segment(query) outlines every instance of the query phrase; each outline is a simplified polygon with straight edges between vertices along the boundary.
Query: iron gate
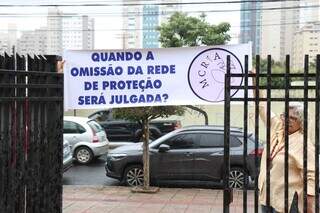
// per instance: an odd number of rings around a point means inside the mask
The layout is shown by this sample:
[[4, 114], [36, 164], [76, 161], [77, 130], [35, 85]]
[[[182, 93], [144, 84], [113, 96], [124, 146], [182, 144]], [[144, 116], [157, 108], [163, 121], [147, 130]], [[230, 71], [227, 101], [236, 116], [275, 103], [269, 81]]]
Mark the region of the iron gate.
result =
[[[243, 102], [243, 119], [244, 139], [243, 164], [246, 166], [248, 132], [248, 107], [250, 103], [254, 104], [254, 122], [255, 148], [258, 149], [259, 143], [259, 105], [262, 101], [266, 103], [266, 140], [264, 152], [267, 152], [267, 159], [270, 159], [270, 129], [271, 103], [278, 102], [284, 104], [285, 122], [285, 134], [284, 138], [285, 142], [284, 150], [285, 150], [284, 162], [285, 166], [284, 183], [285, 190], [283, 200], [285, 212], [290, 212], [290, 205], [288, 201], [288, 147], [289, 149], [288, 128], [289, 102], [297, 101], [303, 103], [304, 113], [303, 130], [304, 128], [303, 145], [303, 201], [304, 205], [303, 212], [307, 212], [306, 206], [307, 200], [307, 147], [308, 129], [314, 128], [315, 160], [315, 212], [319, 212], [319, 120], [320, 66], [320, 55], [317, 56], [316, 61], [315, 72], [309, 73], [309, 57], [307, 54], [304, 59], [304, 73], [296, 73], [290, 72], [290, 56], [286, 56], [285, 69], [284, 73], [272, 73], [272, 60], [270, 54], [267, 59], [267, 72], [261, 72], [261, 61], [260, 56], [256, 56], [256, 66], [255, 64], [256, 74], [249, 73], [248, 68], [248, 56], [245, 57], [244, 73], [240, 74], [235, 74], [231, 73], [230, 63], [230, 56], [227, 57], [227, 71], [225, 77], [225, 139], [224, 160], [225, 164], [224, 181], [224, 212], [233, 212], [230, 207], [232, 202], [232, 191], [229, 186], [230, 156], [230, 144], [229, 140], [230, 136], [230, 122], [232, 118], [231, 109], [231, 102]], [[254, 178], [254, 190], [253, 197], [254, 203], [250, 210], [248, 207], [248, 183], [246, 180], [242, 191], [242, 206], [243, 212], [251, 211], [260, 212], [259, 203], [258, 174]], [[266, 169], [266, 190], [267, 194], [266, 201], [267, 206], [270, 206], [270, 176], [270, 160], [267, 160], [267, 166], [261, 169]], [[308, 118], [308, 109], [313, 103], [315, 107], [315, 111], [313, 118], [315, 122], [314, 126], [309, 125]], [[231, 84], [231, 78], [243, 78], [244, 82], [243, 86], [235, 86]], [[241, 98], [232, 97], [231, 90], [243, 90], [244, 94]], [[296, 78], [303, 79], [303, 85], [291, 85], [289, 82]], [[276, 90], [284, 93], [283, 97], [272, 97], [271, 92]], [[284, 83], [281, 85], [275, 85], [272, 79], [282, 78]], [[303, 94], [291, 98], [290, 91], [299, 91]], [[256, 86], [250, 86], [248, 80], [252, 78], [256, 78]], [[266, 97], [259, 97], [259, 90], [266, 90]], [[249, 97], [249, 90], [254, 91], [258, 94], [254, 97]], [[311, 85], [307, 82], [311, 79], [316, 81], [316, 85]], [[256, 154], [255, 161], [256, 168], [259, 168], [259, 162]], [[261, 84], [263, 78], [266, 82], [265, 86]], [[310, 91], [315, 91], [314, 94]]]
[[63, 108], [63, 76], [56, 73], [56, 68], [57, 56], [34, 56], [34, 58], [21, 56], [16, 54], [11, 56], [6, 54], [0, 57], [0, 212], [7, 213], [17, 213], [24, 212], [28, 213], [43, 212], [62, 212], [62, 139], [63, 135], [62, 130]]

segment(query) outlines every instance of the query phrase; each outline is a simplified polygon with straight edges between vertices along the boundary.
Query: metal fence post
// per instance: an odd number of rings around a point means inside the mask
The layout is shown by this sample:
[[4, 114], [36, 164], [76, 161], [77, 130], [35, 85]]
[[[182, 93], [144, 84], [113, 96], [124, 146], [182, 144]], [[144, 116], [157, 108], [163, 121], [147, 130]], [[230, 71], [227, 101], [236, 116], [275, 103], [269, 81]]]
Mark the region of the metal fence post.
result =
[[230, 209], [230, 204], [232, 201], [232, 192], [229, 185], [230, 160], [230, 55], [228, 55], [227, 58], [227, 72], [225, 78], [225, 104], [224, 123], [225, 121], [224, 130], [224, 169], [225, 167], [224, 178], [223, 183], [224, 183], [223, 204], [224, 209], [223, 212], [225, 213], [229, 213]]

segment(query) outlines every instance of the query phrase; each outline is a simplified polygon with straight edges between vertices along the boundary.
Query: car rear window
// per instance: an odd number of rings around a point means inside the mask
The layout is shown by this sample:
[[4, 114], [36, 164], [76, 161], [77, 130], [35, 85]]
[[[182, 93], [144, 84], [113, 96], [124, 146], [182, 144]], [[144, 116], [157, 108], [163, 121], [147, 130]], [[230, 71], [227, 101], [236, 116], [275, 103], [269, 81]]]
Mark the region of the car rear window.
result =
[[239, 147], [243, 144], [242, 143], [237, 137], [231, 136], [230, 137], [230, 147]]
[[88, 121], [87, 124], [96, 132], [104, 131], [104, 129], [96, 122], [92, 120], [90, 121]]
[[224, 135], [222, 134], [211, 134], [207, 133], [209, 134], [203, 134], [201, 135], [200, 144], [200, 148], [204, 148], [219, 147], [223, 147], [224, 145]]
[[85, 128], [84, 128], [80, 125], [74, 122], [68, 121], [64, 121], [63, 132], [63, 133], [68, 134], [73, 134], [82, 133], [86, 132]]
[[[201, 135], [200, 144], [200, 148], [205, 148], [220, 147], [224, 147], [224, 134], [219, 134], [205, 133]], [[241, 141], [240, 141], [236, 138], [232, 136], [230, 136], [230, 147], [237, 147], [241, 146]]]
[[[250, 133], [248, 136], [249, 140], [250, 139], [254, 144], [256, 139], [254, 135], [255, 134]], [[259, 139], [258, 144], [259, 146], [263, 146], [264, 142], [260, 140]]]

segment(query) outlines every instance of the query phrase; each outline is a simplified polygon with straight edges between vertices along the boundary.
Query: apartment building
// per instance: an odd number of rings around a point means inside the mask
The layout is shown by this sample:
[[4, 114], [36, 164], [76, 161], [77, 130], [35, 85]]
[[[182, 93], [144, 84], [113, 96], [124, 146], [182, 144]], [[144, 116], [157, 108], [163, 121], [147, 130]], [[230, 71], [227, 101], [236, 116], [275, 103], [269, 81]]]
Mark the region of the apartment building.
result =
[[294, 36], [294, 48], [292, 60], [294, 70], [298, 71], [303, 69], [304, 67], [304, 57], [305, 55], [309, 55], [309, 60], [312, 64], [314, 62], [317, 54], [320, 54], [320, 22], [316, 23], [314, 23], [306, 25], [296, 32]]

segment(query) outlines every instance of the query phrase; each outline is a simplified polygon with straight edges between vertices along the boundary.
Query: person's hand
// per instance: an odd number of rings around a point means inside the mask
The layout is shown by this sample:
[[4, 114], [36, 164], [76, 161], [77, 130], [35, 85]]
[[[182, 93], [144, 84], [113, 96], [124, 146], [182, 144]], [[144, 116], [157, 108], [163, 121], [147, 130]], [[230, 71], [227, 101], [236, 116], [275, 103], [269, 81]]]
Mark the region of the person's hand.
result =
[[61, 60], [63, 61], [57, 61], [57, 72], [59, 73], [63, 73], [64, 63], [65, 65], [65, 60]]

